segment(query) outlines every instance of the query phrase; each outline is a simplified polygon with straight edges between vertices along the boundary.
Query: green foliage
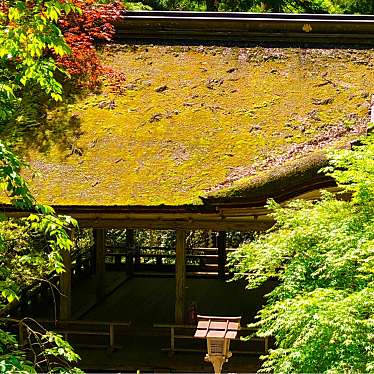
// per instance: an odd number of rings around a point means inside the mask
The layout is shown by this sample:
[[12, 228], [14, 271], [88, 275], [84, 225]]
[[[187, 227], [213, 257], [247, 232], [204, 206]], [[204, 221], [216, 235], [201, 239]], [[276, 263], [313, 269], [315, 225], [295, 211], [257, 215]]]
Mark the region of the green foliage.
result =
[[374, 14], [374, 2], [371, 0], [333, 0], [333, 1], [335, 5], [341, 13], [353, 14], [357, 13], [362, 14]]
[[[61, 251], [70, 251], [73, 243], [69, 235], [69, 229], [77, 227], [77, 222], [70, 217], [57, 216], [51, 207], [44, 205], [36, 204], [26, 183], [20, 174], [22, 163], [16, 155], [0, 141], [0, 192], [6, 193], [17, 208], [36, 211], [26, 217], [18, 220], [7, 220], [4, 215], [0, 224], [0, 306], [2, 308], [19, 299], [20, 290], [25, 286], [41, 280], [53, 271], [59, 273], [64, 271], [61, 255]], [[5, 330], [5, 326], [0, 331], [0, 372], [8, 373], [15, 372], [27, 373], [36, 372], [34, 367], [38, 365], [37, 360], [32, 364], [26, 360], [24, 351], [20, 350], [14, 336]], [[55, 357], [68, 363], [79, 359], [69, 344], [58, 335], [46, 331], [42, 333], [32, 330], [24, 321], [20, 321], [30, 335], [37, 336], [37, 341], [41, 351], [37, 356], [42, 356], [43, 368], [46, 363], [50, 364], [51, 358]], [[53, 365], [49, 371], [67, 372], [63, 367]], [[9, 322], [7, 318], [2, 318], [2, 324]], [[72, 372], [78, 372], [75, 368]]]
[[270, 278], [278, 278], [279, 284], [268, 296], [268, 304], [258, 313], [259, 321], [253, 325], [259, 328], [258, 336], [274, 336], [277, 345], [265, 358], [262, 371], [287, 373], [300, 372], [323, 372], [330, 373], [353, 372], [372, 372], [374, 368], [374, 298], [374, 135], [363, 141], [363, 145], [354, 149], [334, 152], [331, 156], [331, 167], [327, 170], [344, 190], [353, 194], [352, 201], [342, 201], [327, 192], [319, 202], [294, 201], [284, 208], [272, 201], [269, 205], [276, 220], [275, 227], [252, 242], [243, 246], [232, 257], [230, 261], [237, 278], [247, 278], [249, 288], [257, 287]]
[[148, 5], [146, 5], [140, 2], [125, 2], [124, 4], [127, 10], [152, 10], [152, 7]]
[[[175, 248], [176, 242], [175, 230], [138, 230], [140, 229], [134, 231], [134, 239], [136, 244], [141, 247], [163, 247], [167, 249], [171, 249]], [[186, 238], [187, 248], [206, 248], [212, 246], [210, 245], [216, 246], [216, 242], [217, 232], [198, 230], [189, 231]], [[242, 243], [253, 238], [253, 232], [245, 233], [232, 231], [227, 233], [226, 238], [226, 245], [230, 248], [236, 248]], [[107, 230], [107, 239], [111, 245], [122, 245], [126, 243], [126, 230], [114, 230]], [[87, 233], [82, 235], [82, 249], [85, 250], [91, 246], [90, 242], [87, 243]]]
[[56, 23], [61, 14], [65, 14], [76, 9], [69, 1], [50, 0], [46, 1], [41, 0], [35, 1], [32, 6], [24, 1], [9, 0], [1, 2], [0, 11], [0, 70], [1, 74], [0, 87], [0, 121], [4, 122], [12, 118], [16, 109], [22, 104], [22, 97], [21, 92], [36, 86], [56, 101], [61, 101], [62, 87], [55, 77], [57, 66], [50, 52], [60, 56], [67, 54], [69, 50]]
[[[48, 98], [58, 101], [62, 98], [62, 87], [56, 78], [57, 66], [53, 56], [62, 56], [70, 52], [56, 23], [62, 14], [66, 14], [76, 8], [68, 1], [50, 0], [46, 1], [38, 0], [30, 4], [24, 1], [1, 1], [0, 8], [0, 131], [3, 137], [13, 138], [4, 130], [9, 130], [9, 123], [17, 131], [20, 123], [27, 123], [35, 111], [30, 105], [28, 98], [31, 93], [40, 91]], [[5, 216], [1, 216], [0, 227], [0, 307], [3, 308], [17, 301], [22, 288], [44, 277], [53, 271], [60, 273], [64, 271], [61, 259], [61, 251], [69, 251], [73, 244], [69, 235], [69, 230], [77, 225], [76, 221], [69, 217], [57, 216], [51, 207], [37, 204], [20, 173], [24, 164], [5, 142], [0, 140], [0, 193], [7, 196], [14, 207], [19, 209], [33, 211], [28, 217], [18, 220], [7, 220]], [[9, 318], [1, 318], [0, 334], [0, 372], [9, 373], [31, 373], [43, 368], [48, 367], [48, 371], [67, 372], [61, 365], [48, 366], [52, 358], [68, 363], [79, 358], [73, 351], [68, 343], [55, 334], [45, 331], [41, 333], [33, 330], [23, 321], [18, 322], [37, 337], [40, 351], [39, 355], [43, 356], [42, 366], [38, 366], [38, 360], [31, 363], [27, 361], [25, 352], [18, 345], [16, 338], [6, 330]], [[40, 113], [38, 104], [36, 115]], [[39, 100], [44, 97], [38, 93]]]
[[20, 174], [21, 168], [24, 164], [15, 154], [0, 141], [0, 191], [8, 195], [10, 200], [15, 207], [25, 210], [32, 210], [36, 212], [18, 221], [8, 221], [4, 215], [0, 224], [0, 279], [0, 291], [3, 297], [10, 303], [17, 298], [17, 292], [21, 286], [27, 283], [27, 271], [29, 267], [37, 269], [37, 273], [30, 277], [35, 279], [36, 274], [42, 275], [54, 271], [59, 274], [64, 270], [61, 261], [61, 251], [70, 250], [73, 244], [67, 231], [71, 227], [77, 227], [77, 222], [70, 217], [56, 216], [53, 208], [45, 205], [36, 204], [34, 199], [26, 183]]
[[6, 147], [4, 143], [0, 141], [0, 190], [6, 190], [13, 205], [18, 208], [23, 209], [29, 209], [32, 207], [34, 200], [24, 180], [20, 175], [20, 171], [23, 163], [15, 154]]
[[[22, 289], [44, 279], [53, 272], [58, 274], [64, 271], [61, 253], [72, 249], [73, 243], [70, 237], [70, 231], [77, 228], [77, 222], [70, 217], [58, 216], [52, 208], [46, 205], [37, 204], [21, 174], [21, 168], [26, 166], [5, 141], [4, 138], [16, 143], [21, 138], [20, 134], [29, 132], [35, 124], [46, 120], [45, 107], [51, 101], [62, 101], [61, 73], [67, 74], [58, 67], [56, 59], [71, 53], [57, 24], [59, 20], [73, 11], [81, 12], [70, 0], [41, 0], [31, 1], [6, 0], [0, 2], [0, 135], [0, 194], [7, 196], [9, 201], [15, 208], [31, 212], [27, 217], [16, 219], [8, 219], [3, 214], [0, 218], [0, 312], [5, 315], [8, 307], [18, 301]], [[80, 373], [78, 368], [70, 368], [70, 364], [80, 359], [69, 344], [58, 335], [44, 330], [40, 325], [34, 327], [29, 319], [15, 321], [8, 318], [0, 318], [0, 373], [34, 373], [38, 371]], [[31, 344], [33, 363], [29, 362], [23, 347], [19, 347], [15, 336], [7, 330], [10, 323], [15, 323], [22, 328]]]
[[372, 201], [374, 194], [374, 147], [373, 136], [362, 140], [363, 146], [356, 146], [353, 152], [349, 150], [344, 150], [331, 154], [331, 167], [324, 169], [326, 173], [336, 179], [340, 186], [344, 187], [345, 190], [353, 193], [353, 202], [360, 204], [370, 203]]
[[31, 364], [31, 363], [25, 360], [24, 353], [18, 349], [17, 340], [15, 336], [4, 331], [5, 330], [0, 329], [0, 373], [19, 373], [24, 374], [31, 373], [37, 373]]
[[[64, 340], [60, 335], [44, 330], [39, 324], [32, 324], [33, 320], [24, 319], [20, 321], [17, 321], [24, 331], [29, 341], [33, 343], [33, 362], [29, 361], [25, 356], [25, 352], [19, 349], [16, 336], [0, 330], [0, 373], [35, 373], [43, 371], [50, 373], [84, 374], [79, 368], [69, 368], [69, 364], [78, 360], [79, 356], [75, 353], [69, 343]], [[40, 362], [44, 365], [39, 365]]]
[[306, 13], [340, 13], [353, 14], [357, 13], [364, 14], [374, 14], [374, 4], [372, 0], [254, 0], [254, 5], [258, 7], [257, 10], [267, 11], [299, 13], [303, 12]]
[[124, 2], [125, 8], [131, 10], [138, 10], [136, 9], [145, 10], [152, 10], [150, 9], [167, 11], [167, 10], [190, 11], [203, 11], [207, 10], [204, 0], [144, 0], [141, 2]]
[[276, 12], [299, 13], [339, 13], [340, 9], [334, 0], [254, 0], [253, 4], [257, 9], [259, 11]]
[[374, 2], [371, 0], [204, 0], [143, 0], [143, 3], [124, 2], [126, 9], [133, 10], [141, 9], [172, 10], [181, 10], [202, 11], [211, 10], [215, 11], [260, 12], [316, 13], [342, 13], [353, 14], [357, 13], [366, 14], [374, 14]]

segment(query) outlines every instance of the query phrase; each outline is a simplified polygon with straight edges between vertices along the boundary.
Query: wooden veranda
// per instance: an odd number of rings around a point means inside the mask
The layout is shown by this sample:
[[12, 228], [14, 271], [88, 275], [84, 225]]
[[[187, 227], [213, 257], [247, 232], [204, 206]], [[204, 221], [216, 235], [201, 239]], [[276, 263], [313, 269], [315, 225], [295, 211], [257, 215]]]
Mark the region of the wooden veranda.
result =
[[[83, 272], [94, 273], [95, 293], [96, 304], [100, 302], [106, 294], [105, 272], [106, 268], [121, 269], [127, 277], [131, 277], [140, 269], [146, 270], [151, 265], [144, 265], [149, 259], [153, 259], [153, 273], [160, 266], [175, 278], [174, 310], [172, 322], [178, 324], [185, 323], [188, 306], [186, 300], [186, 283], [187, 275], [200, 270], [207, 266], [206, 262], [213, 258], [217, 278], [223, 280], [227, 279], [226, 262], [227, 253], [226, 242], [226, 235], [228, 231], [257, 232], [269, 229], [274, 223], [268, 211], [264, 206], [265, 198], [256, 204], [252, 202], [224, 204], [215, 203], [208, 203], [200, 206], [166, 207], [168, 206], [150, 207], [56, 207], [58, 213], [71, 215], [78, 220], [80, 227], [93, 229], [94, 243], [90, 256], [88, 268]], [[176, 243], [173, 253], [142, 254], [134, 239], [134, 229], [167, 230], [176, 230]], [[59, 285], [60, 289], [58, 319], [62, 321], [72, 319], [72, 278], [82, 265], [77, 259], [72, 259], [70, 254], [66, 252], [62, 254], [66, 271], [60, 275]], [[217, 233], [215, 252], [192, 252], [186, 245], [186, 233], [191, 230], [208, 230]], [[332, 191], [336, 189], [329, 178], [321, 179], [317, 182], [290, 190], [282, 192], [278, 199], [286, 201], [293, 197], [308, 199], [313, 199], [319, 196], [320, 188], [324, 186]], [[117, 229], [126, 229], [126, 243], [116, 251], [108, 253], [105, 232], [110, 228]], [[8, 215], [17, 216], [21, 214], [8, 209]], [[195, 267], [191, 265], [191, 261], [195, 263]]]
[[[135, 244], [133, 229], [126, 229], [126, 239], [127, 243], [120, 248], [121, 252], [107, 252], [108, 246], [105, 239], [105, 228], [93, 228], [94, 244], [91, 256], [92, 266], [95, 276], [95, 289], [97, 303], [105, 296], [105, 275], [106, 269], [122, 270], [128, 279], [136, 274], [148, 273], [170, 276], [175, 275], [175, 304], [174, 323], [185, 323], [187, 307], [186, 298], [186, 280], [188, 274], [204, 278], [213, 276], [223, 281], [227, 279], [226, 260], [227, 253], [226, 242], [226, 231], [217, 231], [217, 248], [197, 248], [192, 251], [186, 247], [186, 230], [176, 230], [176, 245], [171, 252], [162, 253], [162, 248], [157, 248], [160, 253], [142, 253], [140, 248]], [[72, 262], [70, 254], [64, 253], [63, 259], [66, 270], [60, 277], [60, 303], [59, 320], [71, 320], [72, 316]]]
[[[133, 229], [159, 229], [176, 230], [175, 262], [171, 267], [175, 277], [175, 290], [174, 323], [185, 323], [187, 310], [186, 295], [187, 258], [192, 256], [197, 259], [198, 255], [189, 255], [186, 246], [186, 233], [190, 230], [208, 230], [217, 232], [217, 274], [220, 279], [226, 279], [226, 258], [227, 252], [225, 236], [227, 231], [240, 231], [244, 232], [263, 231], [270, 228], [274, 223], [267, 209], [263, 206], [256, 207], [238, 204], [231, 206], [226, 204], [222, 206], [204, 206], [197, 208], [180, 207], [176, 208], [171, 207], [108, 208], [96, 209], [72, 207], [69, 209], [61, 207], [57, 210], [63, 213], [67, 212], [77, 218], [81, 227], [92, 228], [94, 233], [93, 264], [96, 282], [96, 296], [98, 301], [103, 297], [104, 291], [105, 257], [118, 258], [113, 262], [124, 264], [128, 276], [132, 276], [139, 260], [139, 254], [134, 240]], [[71, 260], [69, 254], [65, 253], [63, 259], [67, 271], [61, 275], [60, 286], [60, 320], [70, 320], [72, 316], [71, 295]], [[106, 251], [105, 232], [109, 228], [127, 229], [126, 245], [122, 249], [122, 253], [108, 255]], [[287, 191], [287, 197], [296, 196], [308, 199], [318, 197], [319, 188], [297, 196], [297, 191]], [[148, 255], [161, 263], [163, 258], [169, 255], [153, 255]], [[332, 190], [330, 179], [324, 179], [324, 185]], [[313, 187], [322, 187], [320, 183]]]

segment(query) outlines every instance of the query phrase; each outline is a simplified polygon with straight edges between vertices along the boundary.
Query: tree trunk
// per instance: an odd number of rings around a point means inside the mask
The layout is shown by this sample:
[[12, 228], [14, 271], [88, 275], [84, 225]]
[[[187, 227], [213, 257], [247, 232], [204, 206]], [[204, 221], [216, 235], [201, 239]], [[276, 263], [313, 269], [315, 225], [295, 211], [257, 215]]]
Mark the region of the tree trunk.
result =
[[206, 0], [206, 7], [207, 11], [218, 11], [219, 4], [218, 0]]

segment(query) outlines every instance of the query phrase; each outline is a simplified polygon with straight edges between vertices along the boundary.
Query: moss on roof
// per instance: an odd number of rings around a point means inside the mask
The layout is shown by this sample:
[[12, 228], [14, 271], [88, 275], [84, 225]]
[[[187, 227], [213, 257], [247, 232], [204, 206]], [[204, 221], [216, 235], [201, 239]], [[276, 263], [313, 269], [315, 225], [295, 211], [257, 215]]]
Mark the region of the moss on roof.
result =
[[[365, 130], [371, 93], [374, 86], [373, 51], [347, 50], [239, 48], [218, 47], [146, 46], [111, 45], [104, 49], [102, 58], [106, 64], [124, 73], [127, 79], [115, 94], [108, 85], [99, 93], [92, 93], [69, 106], [66, 121], [76, 121], [75, 139], [65, 149], [58, 145], [53, 146], [47, 154], [30, 151], [30, 163], [36, 174], [31, 185], [39, 199], [57, 205], [167, 205], [200, 204], [202, 195], [239, 196], [253, 184], [257, 184], [260, 171], [266, 169], [265, 179], [272, 177], [271, 170], [287, 164], [288, 160], [343, 143]], [[50, 113], [51, 120], [60, 116], [64, 108]]]

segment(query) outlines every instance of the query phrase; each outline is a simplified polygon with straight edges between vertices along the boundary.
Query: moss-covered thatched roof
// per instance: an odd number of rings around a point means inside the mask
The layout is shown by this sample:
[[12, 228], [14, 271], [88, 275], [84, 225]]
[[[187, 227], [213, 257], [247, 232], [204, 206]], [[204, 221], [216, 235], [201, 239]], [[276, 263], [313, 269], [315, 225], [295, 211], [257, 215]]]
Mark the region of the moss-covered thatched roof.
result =
[[[39, 199], [55, 205], [114, 206], [140, 205], [144, 206], [167, 205], [202, 204], [201, 195], [214, 199], [247, 198], [254, 200], [261, 187], [271, 196], [279, 178], [290, 183], [286, 176], [308, 175], [307, 170], [315, 171], [323, 161], [323, 152], [332, 147], [343, 146], [366, 130], [371, 95], [374, 85], [373, 50], [286, 49], [166, 46], [138, 46], [112, 45], [104, 48], [103, 61], [127, 77], [115, 93], [112, 86], [103, 87], [102, 92], [89, 94], [68, 107], [67, 121], [75, 124], [74, 137], [66, 148], [56, 144], [46, 154], [35, 151], [30, 152], [30, 163], [36, 174], [31, 184]], [[62, 108], [50, 113], [51, 118], [61, 116]]]

